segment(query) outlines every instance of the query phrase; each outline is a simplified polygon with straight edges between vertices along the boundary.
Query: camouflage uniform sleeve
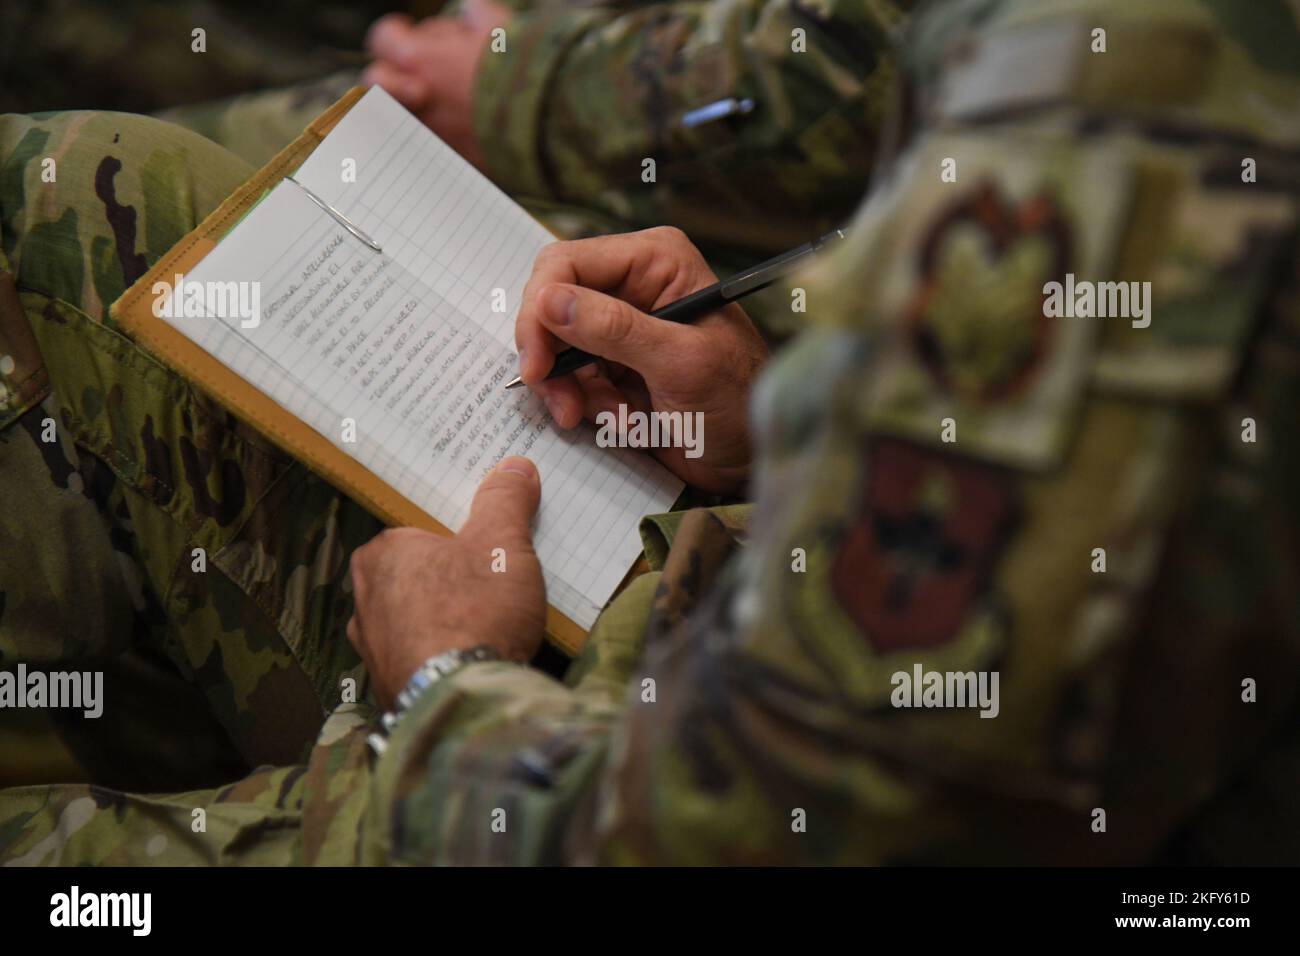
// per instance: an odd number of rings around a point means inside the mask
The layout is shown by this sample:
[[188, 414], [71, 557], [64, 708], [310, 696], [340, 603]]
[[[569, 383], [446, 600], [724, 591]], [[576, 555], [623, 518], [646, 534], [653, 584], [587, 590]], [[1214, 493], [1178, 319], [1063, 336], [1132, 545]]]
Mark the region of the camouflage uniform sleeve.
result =
[[[577, 858], [615, 862], [1128, 862], [1156, 857], [1242, 769], [1295, 728], [1297, 570], [1287, 551], [1299, 527], [1296, 459], [1282, 447], [1296, 426], [1297, 151], [1297, 27], [1293, 4], [1255, 4], [1249, 17], [1224, 4], [1076, 1], [936, 4], [905, 45], [906, 99], [900, 149], [853, 225], [848, 248], [805, 281], [810, 314], [823, 320], [768, 373], [755, 405], [764, 453], [751, 545], [686, 626], [646, 648], [645, 671], [657, 677], [660, 705], [627, 710], [577, 842]], [[1254, 820], [1254, 859], [1278, 854], [1267, 842], [1296, 828], [1292, 820]], [[1138, 283], [1127, 307], [1085, 302], [1108, 281]], [[1078, 282], [1068, 314], [1053, 315], [1050, 282]]]
[[[475, 96], [475, 124], [494, 179], [511, 195], [596, 206], [624, 222], [644, 225], [674, 222], [701, 242], [755, 248], [785, 248], [806, 240], [812, 230], [832, 225], [863, 193], [879, 125], [896, 77], [890, 54], [890, 32], [911, 0], [722, 0], [657, 4], [631, 9], [536, 10], [520, 13], [509, 23], [506, 50], [484, 54]], [[753, 100], [753, 112], [688, 128], [681, 123], [685, 113], [730, 98]], [[655, 184], [643, 181], [643, 160], [655, 160]]]
[[[754, 402], [763, 454], [749, 546], [729, 560], [713, 560], [705, 529], [673, 547], [681, 575], [659, 584], [662, 616], [628, 665], [622, 703], [597, 713], [572, 690], [490, 664], [464, 673], [428, 699], [377, 776], [388, 783], [371, 808], [399, 859], [729, 863], [1127, 862], [1157, 858], [1276, 740], [1295, 739], [1300, 583], [1293, 546], [1300, 529], [1300, 460], [1286, 448], [1300, 409], [1297, 206], [1300, 189], [1300, 40], [1294, 4], [1186, 2], [980, 0], [939, 5], [908, 35], [900, 144], [837, 255], [805, 278], [810, 315], [821, 319], [768, 372]], [[1296, 829], [1256, 819], [1255, 860], [1278, 852], [1275, 835]]]
[[592, 796], [594, 779], [606, 760], [613, 733], [627, 708], [656, 698], [655, 688], [645, 685], [641, 665], [644, 642], [675, 627], [693, 612], [708, 582], [734, 551], [748, 524], [749, 507], [733, 505], [644, 518], [641, 530], [650, 571], [634, 579], [601, 615], [562, 684], [537, 670], [504, 663], [473, 663], [425, 692], [397, 727], [371, 778], [362, 857], [371, 863], [552, 863], [572, 856], [565, 834], [569, 821]]

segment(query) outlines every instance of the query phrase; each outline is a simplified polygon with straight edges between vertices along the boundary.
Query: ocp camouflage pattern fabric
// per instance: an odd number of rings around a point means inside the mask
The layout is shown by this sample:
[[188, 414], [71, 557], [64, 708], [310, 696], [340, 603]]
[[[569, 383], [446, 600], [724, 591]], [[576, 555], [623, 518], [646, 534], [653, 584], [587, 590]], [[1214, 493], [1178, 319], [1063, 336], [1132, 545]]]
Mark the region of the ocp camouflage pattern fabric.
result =
[[[1300, 460], [1292, 451], [1300, 371], [1300, 12], [1294, 3], [1205, 0], [959, 0], [927, 6], [901, 41], [901, 108], [874, 185], [838, 252], [799, 278], [813, 323], [767, 370], [752, 404], [761, 450], [752, 510], [698, 511], [643, 527], [653, 567], [608, 607], [564, 682], [513, 663], [473, 663], [421, 696], [377, 759], [363, 745], [374, 721], [363, 694], [319, 723], [347, 666], [345, 557], [365, 523], [324, 488], [311, 507], [254, 508], [282, 485], [319, 487], [176, 382], [176, 410], [81, 395], [141, 390], [160, 371], [105, 324], [102, 301], [179, 234], [146, 236], [149, 204], [139, 173], [172, 134], [133, 154], [111, 137], [131, 129], [112, 118], [83, 118], [82, 204], [46, 199], [32, 128], [60, 143], [76, 117], [7, 121], [0, 136], [4, 249], [22, 303], [13, 354], [42, 356], [51, 391], [6, 380], [23, 405], [7, 428], [5, 476], [76, 503], [21, 419], [44, 401], [75, 449], [86, 490], [111, 476], [117, 493], [82, 510], [109, 552], [114, 528], [159, 606], [160, 649], [183, 679], [203, 673], [211, 714], [244, 753], [261, 731], [316, 744], [304, 761], [222, 788], [151, 798], [91, 786], [31, 787], [0, 793], [0, 855], [9, 862], [634, 863], [972, 863], [1296, 862], [1300, 840], [1290, 783], [1300, 759], [1300, 566], [1296, 561]], [[1135, 315], [1047, 318], [1043, 286], [1068, 278], [1149, 285], [1149, 325]], [[997, 673], [997, 708], [899, 706], [897, 674]], [[40, 601], [37, 575], [4, 566], [6, 661], [32, 647], [57, 660], [69, 630], [37, 627], [8, 609]], [[239, 166], [198, 146], [181, 173], [198, 214]], [[158, 501], [157, 474], [186, 475], [185, 441], [200, 467], [176, 505]], [[141, 610], [88, 600], [118, 642]], [[95, 193], [91, 175], [110, 156], [120, 159], [111, 201]], [[186, 574], [193, 539], [216, 546], [206, 579]], [[198, 593], [198, 613], [180, 616], [175, 590]], [[227, 588], [240, 615], [223, 619], [214, 592]], [[282, 680], [268, 709], [250, 684]], [[203, 662], [234, 647], [223, 673]], [[165, 518], [190, 530], [154, 538]], [[121, 593], [83, 577], [88, 594]]]

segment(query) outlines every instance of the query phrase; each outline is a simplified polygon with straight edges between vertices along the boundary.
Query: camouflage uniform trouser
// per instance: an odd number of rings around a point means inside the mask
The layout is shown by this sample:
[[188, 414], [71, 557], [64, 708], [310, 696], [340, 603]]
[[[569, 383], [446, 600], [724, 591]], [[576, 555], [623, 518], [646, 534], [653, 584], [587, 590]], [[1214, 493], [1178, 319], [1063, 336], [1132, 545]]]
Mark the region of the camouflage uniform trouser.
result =
[[[56, 785], [5, 750], [0, 789], [0, 861], [7, 863], [345, 863], [382, 861], [393, 780], [383, 783], [364, 741], [376, 722], [365, 672], [343, 633], [352, 608], [346, 567], [351, 551], [381, 529], [378, 520], [240, 424], [126, 338], [107, 315], [108, 305], [252, 171], [248, 165], [208, 140], [158, 120], [119, 114], [69, 113], [36, 118], [0, 117], [0, 414], [0, 667], [104, 672], [103, 715], [89, 720], [78, 711], [46, 711], [90, 783]], [[680, 512], [644, 519], [642, 533], [651, 569], [604, 611], [566, 682], [603, 706], [620, 697], [653, 613], [690, 605], [672, 580], [700, 587], [701, 538]], [[18, 741], [40, 758], [52, 744], [30, 712], [0, 708], [0, 743]], [[692, 524], [743, 533], [748, 506], [711, 508], [718, 521]]]
[[[366, 759], [361, 731], [307, 768], [299, 765], [317, 738], [331, 744], [369, 716], [364, 669], [343, 634], [351, 608], [347, 556], [381, 527], [369, 514], [236, 421], [129, 341], [107, 316], [108, 304], [252, 172], [250, 166], [206, 139], [156, 120], [121, 114], [66, 113], [0, 118], [0, 488], [0, 666], [103, 672], [103, 716], [0, 709], [0, 740], [30, 740], [49, 719], [94, 786], [11, 788], [0, 801], [0, 854], [33, 863], [58, 858], [67, 841], [77, 840], [76, 859], [113, 860], [115, 843], [143, 836], [133, 851], [175, 863], [255, 852], [244, 828], [253, 824], [262, 836], [288, 826], [314, 777]], [[259, 772], [220, 791], [161, 799], [127, 798], [102, 786], [141, 791], [213, 786], [270, 763], [289, 769]], [[115, 807], [116, 826], [77, 837], [98, 808]], [[0, 783], [30, 782], [35, 774], [7, 753]], [[342, 707], [320, 737], [326, 715], [339, 704], [353, 677], [359, 704]], [[207, 838], [192, 840], [198, 807], [205, 807]], [[257, 840], [261, 852], [271, 852], [275, 839]]]

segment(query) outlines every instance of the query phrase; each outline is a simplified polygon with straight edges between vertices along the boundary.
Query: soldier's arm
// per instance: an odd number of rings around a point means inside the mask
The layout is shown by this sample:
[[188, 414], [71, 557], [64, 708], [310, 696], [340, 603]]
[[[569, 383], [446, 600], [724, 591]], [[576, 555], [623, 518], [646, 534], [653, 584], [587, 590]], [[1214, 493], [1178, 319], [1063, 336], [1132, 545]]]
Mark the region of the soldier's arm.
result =
[[[592, 856], [607, 860], [890, 862], [1118, 862], [1147, 858], [1294, 721], [1297, 568], [1286, 555], [1300, 522], [1294, 490], [1300, 467], [1285, 447], [1297, 426], [1296, 127], [1298, 30], [1292, 6], [1262, 3], [1249, 20], [1222, 19], [1211, 4], [986, 4], [980, 24], [960, 15], [977, 5], [939, 6], [908, 46], [910, 128], [899, 156], [854, 224], [850, 249], [806, 281], [811, 313], [827, 324], [786, 355], [759, 392], [762, 458], [752, 545], [710, 607], [647, 652], [645, 670], [657, 678], [661, 708], [631, 707], [620, 725], [584, 835]], [[1138, 283], [1121, 315], [1087, 319], [1082, 287], [1065, 315], [1053, 317], [1048, 283]]]
[[[1300, 526], [1294, 494], [1300, 468], [1285, 442], [1297, 427], [1296, 193], [1296, 23], [1285, 3], [1257, 4], [1253, 18], [1228, 22], [1208, 4], [1078, 2], [1072, 5], [984, 4], [980, 23], [940, 13], [913, 36], [908, 62], [911, 127], [890, 170], [854, 224], [852, 244], [807, 281], [810, 312], [824, 321], [784, 356], [756, 402], [764, 450], [751, 543], [683, 623], [657, 630], [613, 671], [626, 685], [567, 688], [520, 668], [474, 664], [425, 697], [378, 769], [372, 831], [397, 858], [735, 862], [1122, 861], [1148, 856], [1281, 728], [1295, 693], [1297, 573], [1288, 547]], [[1084, 319], [1079, 285], [1064, 316], [1044, 311], [1050, 282], [1136, 282], [1123, 315]], [[1092, 53], [1094, 25], [1106, 28], [1106, 52]]]
[[[504, 52], [489, 50], [482, 59], [474, 95], [475, 128], [492, 175], [510, 194], [599, 207], [625, 222], [644, 226], [670, 222], [685, 229], [697, 240], [754, 248], [787, 248], [832, 225], [862, 194], [895, 76], [890, 37], [912, 0], [823, 0], [716, 0], [647, 5], [636, 9], [537, 10], [516, 15], [508, 26]], [[753, 111], [687, 127], [686, 113], [731, 99], [752, 102]]]

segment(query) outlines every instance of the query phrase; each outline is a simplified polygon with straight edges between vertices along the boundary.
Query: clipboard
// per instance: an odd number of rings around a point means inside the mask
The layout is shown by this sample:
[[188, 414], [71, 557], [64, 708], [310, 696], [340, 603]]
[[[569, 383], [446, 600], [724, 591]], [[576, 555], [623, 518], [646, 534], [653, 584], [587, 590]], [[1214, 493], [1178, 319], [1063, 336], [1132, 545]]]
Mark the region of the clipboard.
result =
[[[333, 443], [154, 313], [152, 287], [159, 282], [170, 285], [176, 274], [187, 274], [285, 177], [294, 173], [367, 90], [358, 86], [345, 94], [172, 248], [110, 307], [111, 317], [158, 360], [217, 401], [283, 451], [296, 458], [390, 526], [411, 526], [449, 537], [453, 532]], [[585, 643], [587, 631], [548, 603], [545, 632], [549, 640], [572, 657]], [[641, 565], [637, 563], [615, 592], [622, 589]]]

